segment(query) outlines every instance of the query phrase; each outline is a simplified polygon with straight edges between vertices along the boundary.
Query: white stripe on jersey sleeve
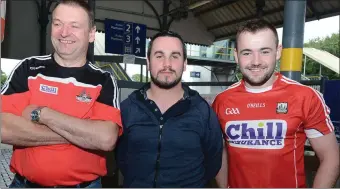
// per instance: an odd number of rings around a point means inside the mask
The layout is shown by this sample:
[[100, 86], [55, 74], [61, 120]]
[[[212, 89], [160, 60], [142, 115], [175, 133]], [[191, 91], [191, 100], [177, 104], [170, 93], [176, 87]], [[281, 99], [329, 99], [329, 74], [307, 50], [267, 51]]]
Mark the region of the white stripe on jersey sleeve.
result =
[[323, 134], [317, 130], [315, 129], [305, 129], [304, 131], [308, 139], [309, 138], [317, 138], [323, 136]]

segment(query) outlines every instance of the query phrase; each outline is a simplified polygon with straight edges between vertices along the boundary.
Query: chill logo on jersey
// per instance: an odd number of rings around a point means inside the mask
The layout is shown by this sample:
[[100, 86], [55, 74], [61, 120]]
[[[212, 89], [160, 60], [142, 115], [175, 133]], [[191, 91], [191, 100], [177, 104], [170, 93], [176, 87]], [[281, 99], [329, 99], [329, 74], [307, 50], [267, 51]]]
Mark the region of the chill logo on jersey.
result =
[[230, 121], [226, 123], [225, 132], [228, 138], [229, 145], [234, 147], [254, 149], [282, 149], [284, 146], [284, 141], [286, 136], [287, 128], [287, 122], [284, 120], [244, 120], [242, 121]]

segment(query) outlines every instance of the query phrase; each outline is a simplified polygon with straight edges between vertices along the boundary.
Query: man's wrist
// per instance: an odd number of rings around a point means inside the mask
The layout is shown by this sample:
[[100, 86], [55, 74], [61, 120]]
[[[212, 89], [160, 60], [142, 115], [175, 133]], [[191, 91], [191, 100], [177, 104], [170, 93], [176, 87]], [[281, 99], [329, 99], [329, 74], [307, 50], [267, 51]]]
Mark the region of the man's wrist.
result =
[[38, 124], [42, 124], [41, 118], [41, 114], [43, 109], [47, 109], [46, 108], [45, 106], [41, 106], [35, 109], [31, 112], [31, 121]]
[[47, 107], [43, 107], [42, 109], [41, 107], [40, 118], [39, 123], [43, 124], [47, 124], [45, 123], [47, 119], [45, 118], [47, 118], [46, 114], [48, 114], [49, 108]]

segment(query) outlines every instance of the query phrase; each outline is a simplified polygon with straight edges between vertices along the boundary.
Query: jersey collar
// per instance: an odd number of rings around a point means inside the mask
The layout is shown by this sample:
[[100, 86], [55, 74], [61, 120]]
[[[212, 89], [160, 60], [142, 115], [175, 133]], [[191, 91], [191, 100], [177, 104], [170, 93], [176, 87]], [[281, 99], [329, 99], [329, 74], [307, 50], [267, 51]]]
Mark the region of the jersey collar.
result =
[[279, 73], [276, 73], [274, 74], [278, 77], [277, 78], [273, 84], [273, 85], [268, 86], [268, 87], [256, 89], [250, 88], [248, 88], [245, 84], [244, 80], [242, 80], [242, 85], [243, 85], [245, 90], [250, 93], [263, 93], [271, 90], [277, 86], [282, 77], [283, 76]]

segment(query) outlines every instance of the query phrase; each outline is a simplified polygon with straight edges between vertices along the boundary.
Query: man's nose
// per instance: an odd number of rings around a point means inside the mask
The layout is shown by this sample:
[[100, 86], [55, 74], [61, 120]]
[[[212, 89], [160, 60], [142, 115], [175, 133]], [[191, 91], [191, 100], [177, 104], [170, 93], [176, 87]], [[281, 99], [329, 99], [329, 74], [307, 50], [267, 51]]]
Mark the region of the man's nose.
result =
[[62, 27], [61, 36], [64, 37], [68, 36], [70, 32], [69, 27], [65, 26]]
[[260, 65], [261, 63], [260, 58], [260, 54], [258, 53], [254, 53], [253, 55], [253, 59], [252, 64], [255, 65]]
[[171, 62], [170, 58], [166, 58], [165, 60], [164, 58], [163, 65], [165, 68], [170, 68], [171, 66]]

